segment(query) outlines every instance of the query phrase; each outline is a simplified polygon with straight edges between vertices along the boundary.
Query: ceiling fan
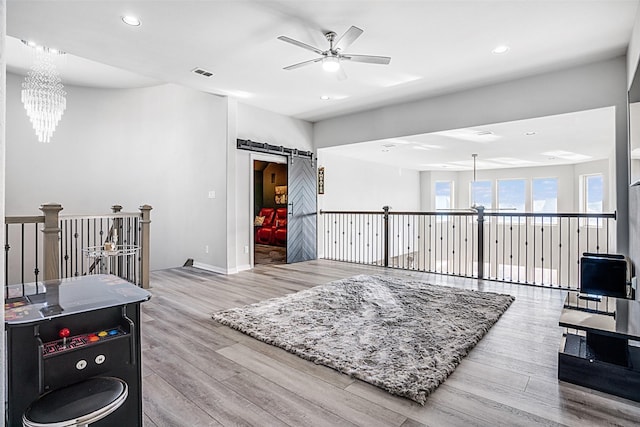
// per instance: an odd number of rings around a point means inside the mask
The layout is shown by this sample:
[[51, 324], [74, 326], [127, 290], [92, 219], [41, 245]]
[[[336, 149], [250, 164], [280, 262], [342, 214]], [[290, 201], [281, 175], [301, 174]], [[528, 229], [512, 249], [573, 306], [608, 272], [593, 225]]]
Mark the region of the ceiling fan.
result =
[[331, 31], [324, 34], [329, 44], [329, 49], [323, 50], [291, 38], [284, 36], [279, 36], [278, 39], [318, 54], [320, 57], [291, 65], [283, 68], [286, 70], [293, 70], [309, 64], [321, 62], [325, 71], [337, 73], [337, 77], [341, 80], [346, 78], [346, 74], [341, 66], [341, 62], [348, 61], [386, 65], [390, 63], [391, 58], [384, 56], [360, 55], [343, 53], [363, 32], [363, 30], [352, 25], [340, 38], [336, 39], [337, 34]]

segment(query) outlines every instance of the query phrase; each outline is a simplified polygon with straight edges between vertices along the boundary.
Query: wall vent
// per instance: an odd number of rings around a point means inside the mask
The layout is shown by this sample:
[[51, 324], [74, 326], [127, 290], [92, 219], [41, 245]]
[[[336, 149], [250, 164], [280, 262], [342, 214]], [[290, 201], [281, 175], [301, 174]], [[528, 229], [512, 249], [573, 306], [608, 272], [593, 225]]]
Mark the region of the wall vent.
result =
[[194, 73], [201, 75], [205, 77], [210, 77], [214, 76], [214, 73], [203, 69], [201, 68], [195, 68], [191, 71]]

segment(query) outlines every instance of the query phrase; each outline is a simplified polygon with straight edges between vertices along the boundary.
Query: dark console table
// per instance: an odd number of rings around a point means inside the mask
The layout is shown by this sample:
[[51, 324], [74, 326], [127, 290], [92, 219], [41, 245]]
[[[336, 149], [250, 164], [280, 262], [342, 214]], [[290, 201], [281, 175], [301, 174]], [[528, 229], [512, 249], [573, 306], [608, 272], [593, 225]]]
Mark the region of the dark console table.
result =
[[565, 333], [560, 347], [558, 363], [558, 379], [637, 401], [640, 401], [640, 347], [629, 345], [629, 341], [640, 341], [640, 301], [608, 297], [603, 297], [601, 302], [582, 299], [575, 293], [570, 293], [567, 297], [558, 325], [575, 331]]
[[109, 275], [92, 275], [47, 282], [8, 286], [5, 307], [5, 323], [7, 346], [7, 426], [22, 426], [22, 416], [28, 406], [44, 394], [96, 377], [117, 377], [128, 385], [128, 396], [123, 404], [110, 415], [91, 426], [142, 426], [140, 319], [140, 303], [151, 298], [148, 292], [118, 277]]

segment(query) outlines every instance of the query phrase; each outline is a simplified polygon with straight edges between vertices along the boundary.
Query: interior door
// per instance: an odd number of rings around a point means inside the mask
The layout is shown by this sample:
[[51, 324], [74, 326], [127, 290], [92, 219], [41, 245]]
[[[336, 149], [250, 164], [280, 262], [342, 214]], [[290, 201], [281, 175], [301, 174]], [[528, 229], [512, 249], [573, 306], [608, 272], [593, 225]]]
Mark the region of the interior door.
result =
[[288, 158], [288, 202], [287, 245], [287, 263], [292, 263], [316, 259], [317, 255], [316, 239], [317, 227], [317, 208], [316, 175], [312, 160], [308, 158], [298, 157], [293, 154]]

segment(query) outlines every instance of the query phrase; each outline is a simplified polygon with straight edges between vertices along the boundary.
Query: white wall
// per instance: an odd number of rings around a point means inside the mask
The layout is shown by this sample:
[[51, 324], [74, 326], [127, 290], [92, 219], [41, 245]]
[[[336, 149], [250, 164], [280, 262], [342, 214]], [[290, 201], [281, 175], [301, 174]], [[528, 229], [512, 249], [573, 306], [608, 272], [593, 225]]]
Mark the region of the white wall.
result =
[[420, 176], [418, 171], [406, 169], [359, 160], [342, 156], [323, 150], [319, 150], [318, 167], [325, 167], [325, 195], [319, 195], [319, 209], [330, 210], [363, 210], [382, 211], [382, 206], [388, 206], [395, 211], [420, 211]]
[[640, 6], [636, 13], [634, 25], [627, 52], [627, 89], [630, 88], [640, 60]]
[[[244, 104], [237, 103], [237, 138], [307, 151], [313, 151], [312, 132], [312, 124], [308, 122], [264, 110]], [[236, 222], [235, 243], [235, 257], [229, 260], [228, 272], [233, 272], [249, 268], [252, 263], [253, 243], [253, 158], [259, 158], [272, 161], [282, 161], [281, 157], [258, 155], [245, 150], [234, 150], [235, 162], [235, 192], [236, 196], [234, 201]]]
[[[54, 201], [63, 204], [63, 214], [92, 214], [108, 212], [111, 204], [121, 204], [125, 211], [136, 211], [141, 204], [153, 205], [151, 229], [151, 269], [180, 266], [188, 257], [214, 265], [226, 265], [225, 201], [226, 197], [226, 99], [175, 85], [166, 85], [141, 89], [111, 90], [67, 86], [67, 108], [49, 145], [38, 142], [20, 100], [20, 87], [23, 77], [8, 73], [7, 84], [7, 165], [6, 210], [8, 215], [25, 215], [40, 214], [39, 204]], [[206, 198], [210, 190], [216, 191], [216, 199]], [[204, 253], [204, 246], [209, 244], [209, 254]]]
[[[628, 142], [627, 123], [627, 61], [623, 56], [617, 58], [486, 86], [431, 98], [389, 106], [320, 121], [314, 124], [314, 141], [317, 149], [339, 145], [483, 125], [606, 107], [615, 105], [615, 168], [612, 172], [616, 188], [626, 188], [628, 184], [627, 146]], [[628, 252], [628, 194], [619, 191], [616, 208], [618, 213], [617, 230], [618, 249], [623, 253]]]
[[[392, 211], [419, 211], [421, 207], [420, 203], [421, 191], [421, 177], [418, 171], [400, 168], [356, 159], [339, 155], [328, 150], [318, 150], [318, 167], [324, 167], [324, 195], [318, 195], [318, 209], [328, 211], [375, 211], [381, 213], [384, 206], [389, 206]], [[321, 214], [318, 219], [318, 257], [337, 256], [324, 253], [327, 248], [325, 242], [325, 217]], [[377, 259], [382, 256], [382, 248], [377, 246], [374, 239], [367, 250], [360, 244], [355, 244], [357, 254], [355, 259], [361, 260], [365, 253], [377, 254]], [[364, 236], [357, 236], [355, 230], [350, 238], [354, 241], [363, 241]]]
[[312, 151], [314, 147], [313, 142], [313, 125], [309, 122], [293, 118], [238, 102], [238, 120], [237, 124], [238, 138], [264, 143], [292, 148], [296, 148], [307, 151]]
[[[0, 191], [0, 217], [4, 217], [5, 207], [5, 148], [6, 118], [5, 114], [6, 108], [6, 96], [5, 91], [6, 87], [5, 83], [6, 77], [6, 58], [5, 54], [6, 36], [6, 0], [0, 0]], [[4, 340], [0, 341], [0, 374], [1, 378], [5, 378], [5, 367], [4, 358], [5, 353], [4, 346]], [[0, 388], [0, 402], [4, 402], [5, 386], [4, 380]], [[4, 277], [4, 257], [0, 262], [0, 277]], [[0, 419], [5, 420], [4, 403], [0, 409]], [[0, 321], [4, 324], [4, 310], [0, 315]]]

